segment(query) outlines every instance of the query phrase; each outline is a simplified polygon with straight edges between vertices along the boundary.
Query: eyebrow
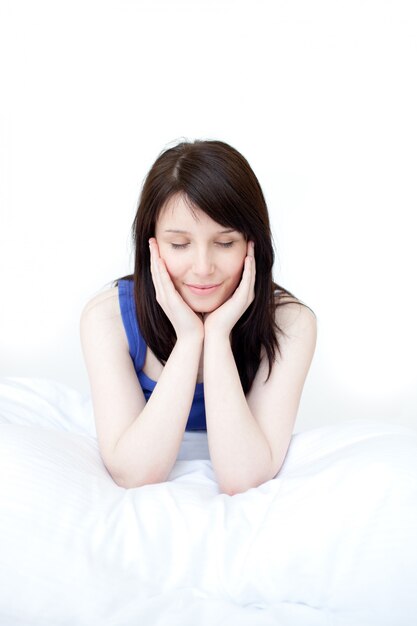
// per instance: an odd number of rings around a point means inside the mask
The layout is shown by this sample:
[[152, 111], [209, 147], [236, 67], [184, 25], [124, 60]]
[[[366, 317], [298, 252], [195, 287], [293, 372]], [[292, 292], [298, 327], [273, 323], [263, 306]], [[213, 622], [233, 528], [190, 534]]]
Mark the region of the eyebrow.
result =
[[[171, 233], [188, 234], [192, 234], [189, 232], [184, 230], [174, 229], [167, 229], [163, 232]], [[236, 229], [224, 229], [226, 230], [219, 231], [215, 234], [225, 234], [235, 232], [237, 232]]]

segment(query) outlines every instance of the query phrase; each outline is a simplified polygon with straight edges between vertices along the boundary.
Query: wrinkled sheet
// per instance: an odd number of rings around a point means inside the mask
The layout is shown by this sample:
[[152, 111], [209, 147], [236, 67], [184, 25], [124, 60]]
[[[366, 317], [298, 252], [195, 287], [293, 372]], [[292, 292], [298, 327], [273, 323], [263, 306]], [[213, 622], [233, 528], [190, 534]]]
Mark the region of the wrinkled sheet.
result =
[[106, 471], [99, 454], [90, 399], [60, 383], [46, 379], [4, 378], [0, 380], [0, 624], [7, 626], [221, 626], [409, 626], [417, 622], [417, 433], [405, 427], [356, 420], [294, 434], [284, 466], [276, 478], [235, 497], [220, 494], [213, 474], [205, 433], [186, 433], [177, 461], [167, 482], [128, 490], [118, 487]]

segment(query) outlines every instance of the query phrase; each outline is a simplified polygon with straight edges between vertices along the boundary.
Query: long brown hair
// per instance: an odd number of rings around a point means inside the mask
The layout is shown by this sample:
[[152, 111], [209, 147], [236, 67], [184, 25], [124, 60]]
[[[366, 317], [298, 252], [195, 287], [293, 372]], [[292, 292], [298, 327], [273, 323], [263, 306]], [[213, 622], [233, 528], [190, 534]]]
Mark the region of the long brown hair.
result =
[[282, 332], [275, 322], [275, 310], [281, 299], [273, 294], [277, 290], [295, 300], [292, 294], [275, 283], [272, 276], [274, 254], [268, 212], [262, 189], [247, 160], [235, 149], [224, 142], [196, 140], [192, 142], [183, 142], [162, 152], [154, 163], [145, 180], [132, 227], [135, 255], [134, 275], [126, 277], [134, 280], [135, 303], [139, 327], [145, 341], [161, 363], [165, 364], [176, 342], [174, 327], [156, 300], [150, 269], [149, 238], [154, 237], [156, 224], [160, 211], [169, 199], [176, 194], [181, 194], [193, 205], [199, 208], [220, 225], [239, 231], [255, 243], [256, 279], [254, 300], [232, 329], [231, 346], [245, 395], [250, 390], [261, 360], [261, 348], [265, 349], [269, 364], [268, 379], [279, 348], [278, 334]]

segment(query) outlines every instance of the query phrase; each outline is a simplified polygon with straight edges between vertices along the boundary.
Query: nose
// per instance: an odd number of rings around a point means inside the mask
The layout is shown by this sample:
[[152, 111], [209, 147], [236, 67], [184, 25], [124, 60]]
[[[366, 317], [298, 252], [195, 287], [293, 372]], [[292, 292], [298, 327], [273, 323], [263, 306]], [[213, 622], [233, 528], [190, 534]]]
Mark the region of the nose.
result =
[[195, 255], [193, 261], [193, 271], [196, 276], [208, 276], [212, 274], [214, 270], [214, 264], [211, 253], [205, 249], [200, 249], [195, 251]]

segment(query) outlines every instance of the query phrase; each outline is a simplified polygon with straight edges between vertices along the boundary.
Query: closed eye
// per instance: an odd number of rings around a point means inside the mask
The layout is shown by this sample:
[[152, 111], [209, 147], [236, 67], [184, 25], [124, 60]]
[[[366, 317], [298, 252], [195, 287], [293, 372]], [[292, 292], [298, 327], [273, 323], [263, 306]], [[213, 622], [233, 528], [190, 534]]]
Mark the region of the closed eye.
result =
[[[180, 244], [175, 243], [171, 243], [171, 247], [174, 249], [182, 249], [186, 248], [189, 244], [188, 243]], [[229, 248], [233, 245], [233, 241], [229, 242], [216, 242], [216, 246], [217, 245], [224, 248]]]

